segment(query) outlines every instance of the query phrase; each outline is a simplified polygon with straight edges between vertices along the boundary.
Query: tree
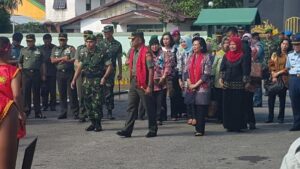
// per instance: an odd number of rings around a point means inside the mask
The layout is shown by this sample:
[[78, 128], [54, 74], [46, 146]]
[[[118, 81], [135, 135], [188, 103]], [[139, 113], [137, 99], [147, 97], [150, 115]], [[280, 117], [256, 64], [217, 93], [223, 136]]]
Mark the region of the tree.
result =
[[10, 16], [13, 10], [16, 9], [17, 9], [18, 5], [22, 3], [22, 0], [0, 0], [0, 33], [6, 33], [11, 32], [12, 26], [10, 20]]
[[[161, 13], [161, 20], [167, 22], [165, 21], [177, 22], [176, 16], [178, 12], [184, 15], [195, 18], [198, 16], [201, 9], [206, 8], [229, 8], [242, 7], [243, 5], [243, 0], [161, 0], [162, 5], [163, 3], [164, 9]], [[211, 7], [207, 6], [210, 1], [212, 1], [214, 5]]]
[[12, 26], [10, 22], [10, 15], [4, 8], [0, 8], [0, 33], [6, 33], [11, 32]]
[[0, 0], [0, 6], [1, 10], [2, 8], [6, 9], [10, 14], [13, 10], [18, 8], [18, 5], [22, 4], [22, 0]]

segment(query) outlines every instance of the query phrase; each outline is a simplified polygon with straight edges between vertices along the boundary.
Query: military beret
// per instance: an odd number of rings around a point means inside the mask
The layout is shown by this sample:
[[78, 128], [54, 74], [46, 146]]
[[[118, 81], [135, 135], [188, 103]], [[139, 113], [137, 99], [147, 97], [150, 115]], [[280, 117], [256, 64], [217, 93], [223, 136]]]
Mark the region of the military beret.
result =
[[102, 32], [113, 32], [114, 30], [113, 26], [109, 25], [108, 25], [106, 26], [105, 26]]
[[88, 41], [96, 41], [96, 36], [94, 35], [87, 35], [85, 40]]
[[58, 39], [68, 39], [68, 37], [67, 33], [60, 33]]
[[26, 41], [31, 41], [35, 40], [35, 35], [33, 34], [29, 34], [27, 35], [26, 36]]
[[89, 30], [85, 30], [83, 33], [84, 35], [88, 35], [93, 34], [93, 31]]
[[135, 37], [139, 37], [144, 38], [144, 33], [142, 32], [132, 32], [130, 37], [128, 38], [130, 39], [134, 39]]

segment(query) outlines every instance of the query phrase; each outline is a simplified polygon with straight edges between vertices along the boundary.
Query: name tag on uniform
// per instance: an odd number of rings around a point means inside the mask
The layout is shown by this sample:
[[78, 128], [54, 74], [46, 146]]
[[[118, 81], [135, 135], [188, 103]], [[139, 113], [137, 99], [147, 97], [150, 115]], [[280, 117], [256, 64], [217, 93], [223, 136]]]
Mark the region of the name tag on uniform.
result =
[[68, 47], [66, 50], [65, 48], [64, 54], [66, 55], [71, 53], [70, 49]]
[[54, 54], [56, 57], [59, 56], [59, 51], [56, 50], [54, 53]]
[[39, 55], [40, 55], [40, 51], [36, 50], [34, 53], [34, 54]]

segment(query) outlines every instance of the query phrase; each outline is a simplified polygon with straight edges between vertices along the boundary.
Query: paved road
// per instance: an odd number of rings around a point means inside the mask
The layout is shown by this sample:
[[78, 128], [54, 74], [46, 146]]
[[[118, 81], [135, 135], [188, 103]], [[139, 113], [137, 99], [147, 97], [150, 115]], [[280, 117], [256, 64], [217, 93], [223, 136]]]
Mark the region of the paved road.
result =
[[[81, 124], [72, 119], [62, 120], [56, 120], [58, 112], [45, 112], [48, 118], [44, 120], [29, 119], [27, 127], [28, 131], [27, 137], [21, 141], [17, 164], [18, 168], [20, 168], [24, 150], [28, 143], [36, 137], [39, 138], [32, 169], [160, 169], [250, 169], [275, 169], [280, 167], [282, 158], [287, 151], [289, 146], [294, 140], [300, 136], [300, 132], [290, 132], [287, 130], [291, 127], [292, 117], [289, 98], [287, 98], [286, 120], [284, 124], [265, 124], [263, 122], [267, 114], [266, 101], [264, 101], [264, 107], [255, 109], [256, 116], [258, 121], [257, 130], [240, 133], [231, 133], [225, 132], [222, 126], [212, 122], [207, 124], [206, 129], [206, 136], [202, 137], [193, 137], [194, 128], [186, 125], [184, 121], [172, 122], [170, 121], [159, 127], [158, 137], [154, 138], [145, 138], [144, 136], [147, 132], [147, 121], [137, 121], [133, 134], [131, 138], [121, 138], [116, 135], [116, 131], [122, 128], [127, 115], [126, 111], [127, 97], [125, 93], [120, 100], [116, 97], [116, 108], [115, 113], [117, 120], [112, 121], [104, 120], [103, 125], [104, 131], [99, 133], [83, 131], [88, 123]], [[275, 111], [278, 112], [278, 106]]]

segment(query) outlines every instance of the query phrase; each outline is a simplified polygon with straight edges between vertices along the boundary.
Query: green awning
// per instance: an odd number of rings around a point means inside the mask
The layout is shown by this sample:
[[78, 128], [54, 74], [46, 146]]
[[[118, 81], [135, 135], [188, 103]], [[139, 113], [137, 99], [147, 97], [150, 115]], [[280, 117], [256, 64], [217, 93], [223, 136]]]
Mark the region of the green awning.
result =
[[196, 26], [213, 25], [256, 25], [261, 23], [261, 21], [258, 10], [257, 8], [226, 8], [222, 9], [202, 9], [197, 19], [197, 20], [192, 24]]

